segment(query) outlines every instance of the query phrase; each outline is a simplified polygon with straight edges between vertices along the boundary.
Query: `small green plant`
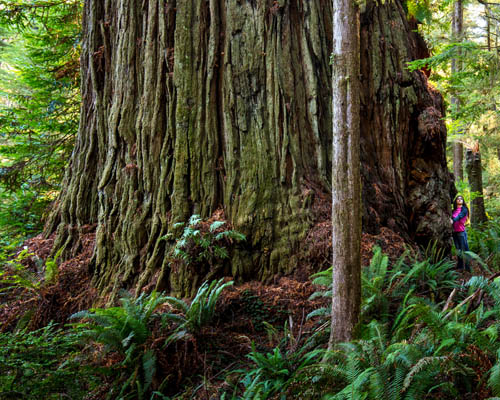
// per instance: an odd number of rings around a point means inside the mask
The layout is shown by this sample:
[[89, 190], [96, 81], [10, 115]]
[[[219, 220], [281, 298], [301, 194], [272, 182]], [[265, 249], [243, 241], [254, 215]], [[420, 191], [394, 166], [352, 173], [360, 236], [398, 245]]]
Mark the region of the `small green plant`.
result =
[[[309, 297], [309, 301], [320, 297], [331, 299], [332, 293], [332, 266], [326, 270], [311, 275], [312, 282], [314, 285], [322, 287], [322, 289], [315, 292]], [[331, 305], [325, 307], [321, 307], [311, 312], [307, 315], [307, 319], [313, 318], [318, 316], [324, 318], [328, 318], [330, 314], [331, 310]]]
[[199, 288], [195, 297], [189, 305], [183, 300], [173, 297], [166, 297], [165, 300], [174, 307], [175, 310], [180, 311], [180, 313], [171, 313], [163, 314], [162, 317], [164, 324], [170, 321], [178, 324], [173, 334], [168, 337], [166, 343], [178, 340], [189, 334], [198, 334], [202, 328], [210, 324], [213, 320], [215, 316], [215, 310], [216, 304], [223, 290], [227, 287], [233, 285], [233, 281], [224, 283], [222, 278], [219, 281], [215, 280], [210, 283], [204, 282]]
[[35, 291], [40, 287], [41, 281], [34, 272], [29, 271], [25, 265], [22, 262], [33, 255], [33, 253], [29, 253], [27, 247], [17, 254], [14, 258], [10, 259], [6, 256], [5, 259], [0, 267], [0, 277], [1, 281], [0, 292], [5, 292], [17, 288], [23, 288], [31, 291]]
[[[384, 254], [379, 246], [373, 246], [373, 256], [371, 260], [370, 265], [362, 270], [362, 302], [361, 313], [363, 318], [374, 313], [387, 316], [391, 290], [393, 282], [401, 278], [403, 263], [406, 257], [406, 253], [393, 265], [391, 269], [388, 269], [388, 256]], [[317, 291], [310, 296], [310, 300], [321, 297], [331, 298], [332, 293], [331, 289], [332, 285], [332, 267], [326, 270], [315, 274], [311, 276], [313, 284], [323, 287], [324, 289]], [[308, 318], [319, 316], [328, 319], [331, 311], [331, 305], [315, 310], [308, 314]]]
[[404, 292], [415, 289], [416, 293], [435, 295], [444, 290], [450, 290], [457, 286], [458, 273], [456, 272], [454, 262], [444, 259], [433, 263], [430, 258], [419, 261], [415, 259], [411, 265], [403, 264], [401, 279], [398, 279], [394, 286], [394, 290]]
[[149, 325], [154, 317], [156, 308], [167, 301], [167, 297], [154, 292], [149, 295], [143, 293], [134, 300], [126, 291], [121, 299], [122, 306], [103, 309], [93, 309], [74, 314], [71, 318], [86, 319], [90, 321], [76, 326], [83, 328], [83, 334], [95, 341], [104, 344], [106, 351], [116, 351], [124, 356], [122, 363], [123, 372], [120, 378], [121, 386], [119, 393], [115, 394], [116, 398], [128, 399], [142, 398], [150, 388], [156, 369], [156, 358], [154, 352], [146, 347], [146, 342], [151, 336]]
[[58, 278], [58, 265], [57, 261], [65, 247], [61, 247], [52, 258], [47, 258], [47, 260], [45, 260], [45, 282], [49, 284], [52, 284], [56, 282]]
[[[0, 261], [0, 293], [12, 290], [18, 288], [26, 289], [30, 291], [35, 292], [39, 290], [41, 286], [45, 284], [49, 285], [56, 282], [58, 275], [58, 267], [57, 260], [62, 252], [63, 248], [58, 251], [53, 258], [48, 258], [45, 262], [38, 258], [40, 269], [39, 271], [31, 271], [22, 263], [27, 259], [35, 255], [31, 253], [25, 248], [12, 258], [5, 254]], [[41, 277], [43, 273], [43, 280]]]
[[[173, 257], [182, 260], [188, 265], [192, 263], [206, 261], [211, 264], [217, 259], [223, 259], [228, 258], [228, 253], [226, 245], [234, 241], [240, 242], [246, 240], [245, 235], [237, 231], [224, 229], [225, 221], [214, 221], [207, 230], [202, 229], [202, 220], [199, 215], [192, 215], [180, 238], [176, 240], [173, 250]], [[182, 227], [186, 224], [182, 222], [174, 224], [174, 228]]]
[[488, 386], [490, 387], [492, 391], [494, 396], [500, 396], [500, 349], [498, 350], [497, 351], [497, 363], [493, 366], [489, 372], [488, 382]]

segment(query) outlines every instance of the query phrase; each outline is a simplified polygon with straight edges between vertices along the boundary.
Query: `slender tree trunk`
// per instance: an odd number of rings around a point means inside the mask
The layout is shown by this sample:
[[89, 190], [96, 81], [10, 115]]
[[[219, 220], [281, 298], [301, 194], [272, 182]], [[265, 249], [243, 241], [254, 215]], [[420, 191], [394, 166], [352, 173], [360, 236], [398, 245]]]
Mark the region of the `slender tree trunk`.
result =
[[[81, 233], [96, 228], [95, 253], [91, 264], [95, 283], [103, 295], [134, 286], [138, 288], [158, 282], [159, 288], [186, 295], [211, 272], [208, 266], [192, 269], [173, 265], [168, 257], [173, 241], [164, 239], [168, 233], [179, 234], [174, 225], [196, 213], [206, 218], [222, 210], [227, 221], [248, 237], [245, 244], [235, 248], [221, 273], [243, 280], [254, 279], [269, 281], [278, 276], [326, 266], [313, 260], [331, 260], [329, 236], [332, 151], [331, 69], [329, 62], [332, 46], [332, 2], [326, 0], [248, 1], [208, 0], [145, 1], [137, 0], [86, 0], [84, 7], [82, 58], [82, 106], [79, 133], [62, 190], [46, 228], [46, 234], [57, 232], [55, 248], [66, 247], [66, 257], [79, 252]], [[449, 241], [448, 223], [450, 197], [445, 155], [446, 132], [442, 120], [444, 107], [441, 96], [428, 87], [424, 73], [407, 69], [406, 63], [425, 54], [425, 45], [405, 13], [400, 1], [382, 2], [368, 1], [361, 20], [361, 143], [363, 206], [363, 222], [367, 232], [377, 234], [383, 226], [423, 245], [434, 238], [444, 245]], [[316, 242], [325, 241], [325, 254], [317, 254]]]
[[491, 20], [490, 15], [487, 8], [485, 6], [485, 13], [487, 24], [487, 50], [490, 51], [491, 51]]
[[[462, 0], [455, 0], [452, 21], [452, 40], [456, 42], [461, 42], [463, 38], [463, 7]], [[464, 180], [463, 165], [463, 152], [464, 154], [463, 144], [456, 139], [453, 144], [453, 168], [455, 179]], [[451, 99], [451, 102], [453, 106], [453, 111], [457, 114], [460, 110], [461, 104], [458, 95], [455, 94]], [[459, 59], [453, 58], [451, 64], [452, 75], [458, 73], [461, 69], [461, 62]], [[461, 129], [456, 132], [460, 135], [463, 131]]]
[[359, 79], [360, 69], [359, 8], [353, 0], [333, 0], [333, 61], [332, 82], [333, 94], [332, 99], [333, 105], [332, 186], [332, 230], [333, 274], [330, 349], [335, 342], [351, 340], [354, 327], [358, 320], [361, 292], [361, 266], [360, 253], [361, 231], [360, 150], [360, 83]]
[[481, 155], [478, 147], [476, 150], [472, 149], [467, 149], [466, 154], [466, 169], [471, 192], [475, 193], [477, 196], [471, 202], [470, 218], [472, 226], [476, 227], [482, 223], [487, 221], [487, 217], [485, 211], [482, 182], [482, 176]]

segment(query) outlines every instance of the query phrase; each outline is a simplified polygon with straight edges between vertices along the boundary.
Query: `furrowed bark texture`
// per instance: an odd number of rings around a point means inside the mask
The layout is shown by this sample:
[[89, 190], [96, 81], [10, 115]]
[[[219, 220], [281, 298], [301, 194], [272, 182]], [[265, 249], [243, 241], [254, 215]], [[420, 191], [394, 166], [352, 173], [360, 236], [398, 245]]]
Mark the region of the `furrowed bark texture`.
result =
[[377, 6], [372, 2], [368, 2], [365, 12], [361, 14], [361, 74], [363, 87], [361, 101], [361, 140], [363, 219], [363, 231], [376, 234], [381, 226], [386, 226], [410, 240], [425, 246], [431, 240], [436, 240], [439, 245], [448, 248], [450, 235], [449, 224], [451, 179], [446, 166], [445, 146], [446, 140], [446, 129], [443, 122], [444, 106], [441, 95], [427, 85], [427, 78], [422, 71], [409, 72], [406, 66], [408, 60], [426, 57], [428, 53], [423, 40], [414, 31], [417, 26], [409, 22], [398, 2]]
[[[192, 291], [193, 271], [170, 268], [167, 254], [172, 242], [162, 239], [169, 232], [176, 234], [173, 224], [197, 213], [206, 218], [222, 207], [227, 219], [249, 239], [232, 253], [230, 273], [240, 279], [270, 280], [274, 275], [292, 273], [306, 253], [301, 246], [312, 226], [330, 217], [321, 215], [314, 206], [329, 193], [331, 174], [331, 65], [332, 9], [330, 0], [292, 1], [249, 0], [105, 1], [85, 1], [82, 58], [82, 103], [80, 131], [60, 197], [45, 230], [47, 234], [57, 230], [56, 248], [65, 245], [68, 253], [78, 251], [78, 236], [81, 231], [97, 228], [96, 248], [93, 263], [95, 282], [103, 293], [160, 279], [163, 287], [183, 295]], [[369, 1], [362, 23], [362, 141], [364, 213], [363, 221], [369, 233], [386, 226], [422, 242], [434, 238], [443, 241], [449, 202], [449, 181], [444, 160], [445, 129], [441, 121], [442, 105], [440, 96], [429, 90], [422, 72], [407, 72], [406, 62], [417, 57], [424, 47], [412, 31], [400, 3], [389, 2], [377, 7]]]
[[361, 192], [360, 169], [360, 83], [359, 8], [352, 0], [333, 0], [333, 51], [332, 102], [333, 106], [332, 171], [332, 249], [333, 255], [331, 329], [328, 348], [333, 350], [333, 344], [351, 340], [353, 331], [358, 319], [361, 296], [361, 259], [360, 255], [361, 235]]

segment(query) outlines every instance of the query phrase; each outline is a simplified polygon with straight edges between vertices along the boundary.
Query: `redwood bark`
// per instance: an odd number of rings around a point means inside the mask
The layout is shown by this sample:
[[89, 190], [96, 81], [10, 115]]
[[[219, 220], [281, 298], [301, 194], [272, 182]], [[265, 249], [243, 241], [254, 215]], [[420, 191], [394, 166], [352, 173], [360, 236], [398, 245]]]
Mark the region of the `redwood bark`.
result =
[[[129, 0], [85, 0], [83, 25], [81, 126], [61, 194], [47, 225], [46, 234], [57, 231], [55, 249], [64, 245], [67, 254], [78, 252], [80, 232], [97, 227], [97, 240], [92, 266], [96, 284], [104, 295], [122, 287], [141, 286], [160, 280], [160, 286], [182, 295], [192, 291], [193, 270], [171, 267], [168, 254], [172, 241], [161, 239], [168, 233], [176, 234], [174, 223], [187, 220], [195, 212], [207, 218], [220, 208], [235, 228], [247, 235], [247, 242], [233, 251], [226, 271], [239, 279], [269, 280], [278, 275], [291, 273], [310, 258], [305, 241], [312, 228], [329, 220], [328, 207], [331, 177], [331, 70], [332, 6], [330, 0], [253, 1], [206, 0], [149, 1]], [[435, 238], [444, 245], [448, 241], [449, 182], [444, 153], [446, 134], [442, 120], [442, 97], [428, 88], [425, 75], [421, 71], [409, 72], [405, 63], [422, 54], [423, 45], [406, 16], [399, 1], [380, 4], [368, 0], [361, 22], [362, 138], [363, 223], [367, 232], [376, 233], [384, 225], [421, 244]]]

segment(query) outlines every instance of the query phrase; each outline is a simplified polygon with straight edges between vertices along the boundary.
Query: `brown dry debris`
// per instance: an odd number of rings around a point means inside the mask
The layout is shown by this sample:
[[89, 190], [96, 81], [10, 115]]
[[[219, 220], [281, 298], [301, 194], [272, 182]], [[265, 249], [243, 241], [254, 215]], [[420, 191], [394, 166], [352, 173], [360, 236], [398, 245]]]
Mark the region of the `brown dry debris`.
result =
[[[87, 233], [81, 236], [82, 249], [80, 253], [75, 257], [62, 263], [58, 268], [58, 277], [56, 283], [51, 285], [43, 282], [38, 290], [24, 289], [18, 289], [13, 291], [0, 307], [0, 330], [11, 329], [25, 313], [32, 313], [30, 325], [33, 329], [43, 327], [51, 321], [65, 323], [70, 315], [78, 311], [91, 307], [97, 295], [96, 291], [91, 285], [91, 278], [88, 267], [93, 253], [95, 238], [95, 233]], [[39, 275], [37, 271], [37, 260], [45, 260], [49, 257], [54, 240], [54, 234], [46, 240], [40, 235], [26, 241], [24, 245], [33, 255], [23, 260], [23, 264], [33, 273]], [[38, 276], [42, 282], [44, 276]]]
[[[306, 281], [313, 273], [330, 268], [332, 260], [332, 233], [331, 210], [331, 199], [330, 195], [322, 190], [320, 185], [316, 185], [309, 181], [303, 191], [312, 197], [312, 216], [315, 223], [310, 229], [305, 239], [301, 244], [300, 255], [301, 253], [300, 264], [292, 276], [300, 281]], [[380, 246], [383, 252], [388, 255], [392, 262], [401, 256], [408, 246], [403, 237], [386, 227], [381, 227], [379, 233], [375, 235], [363, 232], [361, 244], [361, 258], [363, 267], [369, 265], [371, 259], [373, 254], [372, 250], [374, 245]], [[380, 188], [375, 184], [374, 189], [380, 192]]]
[[[268, 285], [254, 281], [230, 288], [223, 292], [220, 302], [220, 323], [229, 324], [230, 330], [239, 336], [243, 333], [264, 339], [265, 331], [261, 325], [262, 319], [271, 322], [274, 326], [282, 328], [285, 322], [292, 323], [292, 330], [300, 328], [304, 331], [311, 330], [314, 326], [314, 322], [305, 318], [309, 312], [327, 305], [328, 299], [320, 298], [309, 300], [309, 298], [318, 288], [309, 281], [301, 282], [291, 278], [282, 277], [277, 284]], [[239, 343], [248, 351], [250, 347], [250, 339], [244, 343]]]
[[[332, 253], [331, 230], [331, 221], [324, 221], [318, 223], [310, 230], [306, 240], [307, 251], [306, 252], [308, 263], [301, 267], [294, 275], [298, 280], [305, 281], [312, 273], [329, 268], [331, 265]], [[409, 248], [408, 243], [399, 235], [387, 227], [382, 227], [379, 234], [375, 235], [363, 233], [361, 243], [361, 263], [363, 267], [369, 265], [373, 254], [373, 248], [375, 245], [381, 247], [383, 253], [387, 254], [392, 262], [396, 260]]]
[[367, 233], [363, 233], [361, 245], [361, 249], [362, 265], [365, 266], [369, 265], [373, 254], [373, 246], [379, 246], [384, 254], [387, 254], [390, 260], [393, 261], [397, 260], [409, 247], [408, 243], [399, 235], [387, 227], [382, 227], [379, 234], [373, 235]]

